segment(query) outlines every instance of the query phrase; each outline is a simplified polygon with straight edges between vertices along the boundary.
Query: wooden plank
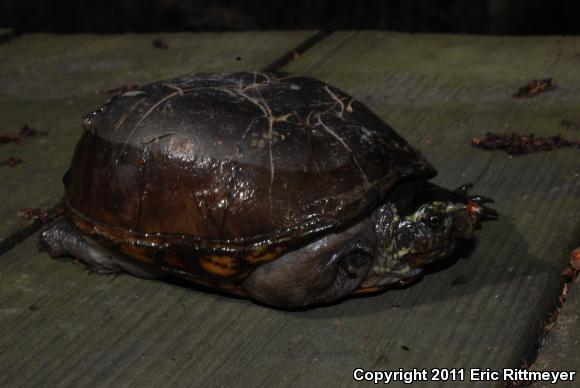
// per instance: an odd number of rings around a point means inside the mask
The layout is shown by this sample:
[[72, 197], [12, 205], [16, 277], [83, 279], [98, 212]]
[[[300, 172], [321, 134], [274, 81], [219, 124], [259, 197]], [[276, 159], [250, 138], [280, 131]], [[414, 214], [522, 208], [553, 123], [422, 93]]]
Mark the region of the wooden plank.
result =
[[[557, 387], [574, 387], [578, 385], [580, 369], [580, 353], [577, 348], [580, 344], [580, 333], [578, 329], [580, 322], [580, 278], [577, 278], [574, 282], [570, 284], [570, 291], [563, 306], [559, 312], [558, 317], [556, 321], [547, 334], [541, 347], [540, 352], [536, 361], [531, 369], [535, 371], [576, 371], [576, 375], [574, 381], [560, 382]], [[548, 382], [535, 384], [539, 387], [543, 387], [554, 386]]]
[[[462, 251], [452, 260], [433, 267], [425, 278], [409, 288], [351, 300], [332, 306], [292, 313], [268, 309], [247, 301], [157, 281], [146, 281], [126, 276], [100, 276], [89, 273], [81, 265], [49, 260], [46, 254], [36, 252], [36, 235], [0, 257], [0, 384], [12, 386], [43, 384], [82, 385], [208, 385], [351, 386], [353, 368], [397, 370], [401, 368], [462, 367], [490, 368], [517, 367], [531, 357], [541, 321], [554, 309], [561, 286], [560, 274], [580, 227], [570, 215], [579, 212], [580, 168], [577, 150], [565, 150], [516, 158], [469, 148], [469, 139], [488, 130], [523, 129], [545, 134], [557, 131], [568, 137], [579, 136], [571, 130], [558, 127], [561, 118], [578, 116], [575, 100], [580, 87], [580, 76], [576, 71], [580, 38], [500, 38], [394, 34], [374, 32], [335, 33], [286, 67], [291, 71], [316, 76], [337, 85], [369, 105], [428, 156], [441, 171], [437, 181], [450, 187], [474, 180], [478, 192], [495, 197], [503, 219], [485, 226], [470, 255]], [[513, 100], [509, 96], [528, 79], [551, 75], [559, 86], [556, 90], [529, 100]]]
[[[0, 69], [1, 99], [7, 99], [82, 98], [126, 84], [141, 84], [193, 72], [260, 69], [283, 56], [315, 33], [310, 31], [232, 33], [206, 33], [99, 35], [67, 35], [33, 34], [23, 36], [0, 47], [0, 55], [3, 59]], [[156, 49], [151, 42], [159, 38], [168, 45], [169, 49]]]
[[[292, 71], [313, 75], [351, 91], [422, 150], [441, 172], [435, 181], [449, 187], [468, 181], [476, 183], [476, 191], [495, 198], [503, 219], [487, 227], [478, 237], [476, 248], [470, 256], [428, 279], [432, 282], [413, 303], [438, 304], [437, 315], [421, 315], [425, 312], [417, 309], [405, 317], [403, 326], [398, 319], [379, 342], [385, 350], [396, 340], [406, 342], [411, 349], [423, 349], [397, 358], [397, 366], [517, 368], [533, 357], [535, 341], [542, 322], [554, 308], [562, 283], [560, 273], [566, 264], [571, 247], [578, 243], [578, 218], [568, 216], [579, 212], [580, 160], [576, 149], [511, 158], [504, 154], [477, 150], [468, 147], [470, 139], [486, 132], [525, 131], [535, 133], [539, 136], [560, 133], [566, 137], [579, 139], [577, 131], [559, 127], [562, 119], [580, 117], [575, 96], [580, 87], [577, 71], [580, 38], [516, 38], [389, 34], [370, 32], [336, 34], [320, 45], [341, 46], [322, 58], [313, 50], [288, 67]], [[552, 77], [559, 86], [556, 90], [531, 99], [519, 100], [509, 97], [532, 78]], [[439, 347], [447, 349], [445, 353], [427, 350]], [[432, 329], [425, 330], [426, 316]], [[384, 298], [396, 298], [391, 293]]]
[[[206, 33], [194, 34], [187, 33], [150, 35], [60, 35], [40, 34], [26, 35], [0, 46], [0, 111], [0, 134], [15, 135], [23, 125], [50, 131], [47, 137], [26, 140], [21, 144], [0, 146], [0, 161], [12, 156], [23, 158], [23, 163], [14, 168], [0, 167], [0, 219], [5, 220], [0, 225], [0, 252], [10, 246], [24, 228], [30, 227], [30, 222], [17, 216], [17, 212], [24, 207], [48, 207], [54, 205], [62, 194], [61, 177], [68, 167], [74, 145], [81, 133], [81, 117], [111, 96], [96, 93], [129, 84], [142, 84], [191, 72], [228, 71], [262, 69], [316, 34], [310, 30], [289, 32]], [[169, 44], [169, 49], [155, 49], [151, 43], [156, 37]]]

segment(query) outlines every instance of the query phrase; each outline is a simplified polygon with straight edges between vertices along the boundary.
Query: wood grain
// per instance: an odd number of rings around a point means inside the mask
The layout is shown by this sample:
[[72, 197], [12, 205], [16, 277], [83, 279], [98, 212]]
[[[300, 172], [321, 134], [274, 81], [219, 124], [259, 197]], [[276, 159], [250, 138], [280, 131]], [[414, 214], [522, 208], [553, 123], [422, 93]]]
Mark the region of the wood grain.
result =
[[[471, 249], [464, 248], [451, 259], [436, 266], [417, 284], [377, 295], [347, 300], [339, 304], [300, 312], [284, 312], [263, 307], [247, 301], [165, 282], [140, 280], [129, 276], [102, 276], [87, 272], [81, 264], [50, 260], [47, 254], [36, 252], [36, 234], [0, 257], [0, 384], [4, 386], [58, 385], [293, 386], [353, 386], [352, 369], [444, 368], [488, 368], [519, 367], [533, 357], [535, 341], [542, 322], [555, 307], [562, 284], [560, 274], [579, 239], [580, 151], [562, 150], [512, 158], [504, 154], [470, 148], [469, 140], [488, 131], [529, 131], [542, 135], [557, 133], [577, 139], [580, 133], [558, 126], [562, 118], [578, 119], [580, 38], [510, 38], [396, 34], [380, 32], [338, 32], [319, 43], [287, 66], [288, 71], [315, 76], [338, 86], [370, 106], [423, 153], [441, 171], [436, 182], [452, 187], [472, 180], [478, 193], [494, 197], [502, 220], [486, 224]], [[558, 88], [529, 100], [514, 100], [509, 96], [530, 79], [552, 76]], [[427, 386], [447, 386], [433, 381]], [[469, 387], [489, 384], [464, 383]], [[59, 93], [73, 93], [65, 87]]]

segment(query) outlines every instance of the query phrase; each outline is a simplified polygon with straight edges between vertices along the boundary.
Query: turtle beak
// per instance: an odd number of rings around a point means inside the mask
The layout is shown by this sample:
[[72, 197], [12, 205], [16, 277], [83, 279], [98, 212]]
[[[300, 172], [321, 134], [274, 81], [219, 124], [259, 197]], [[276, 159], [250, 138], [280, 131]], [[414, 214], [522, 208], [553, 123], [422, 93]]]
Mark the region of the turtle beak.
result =
[[469, 216], [475, 218], [478, 224], [482, 222], [492, 220], [496, 220], [499, 218], [499, 214], [493, 209], [485, 205], [485, 203], [495, 203], [491, 198], [480, 196], [473, 196], [468, 200], [467, 205], [467, 212]]
[[499, 219], [499, 213], [485, 204], [494, 203], [494, 199], [479, 195], [468, 195], [467, 192], [472, 187], [471, 183], [460, 187], [452, 192], [457, 194], [461, 197], [460, 202], [452, 203], [448, 208], [448, 213], [453, 213], [455, 228], [456, 226], [456, 237], [463, 239], [470, 239], [474, 231], [481, 228], [483, 222], [493, 220]]
[[499, 214], [493, 209], [484, 205], [487, 203], [496, 203], [492, 198], [479, 195], [468, 196], [468, 191], [473, 188], [473, 184], [469, 183], [461, 186], [452, 191], [454, 193], [460, 195], [466, 202], [467, 213], [469, 217], [477, 221], [479, 227], [482, 221], [495, 220], [499, 219]]

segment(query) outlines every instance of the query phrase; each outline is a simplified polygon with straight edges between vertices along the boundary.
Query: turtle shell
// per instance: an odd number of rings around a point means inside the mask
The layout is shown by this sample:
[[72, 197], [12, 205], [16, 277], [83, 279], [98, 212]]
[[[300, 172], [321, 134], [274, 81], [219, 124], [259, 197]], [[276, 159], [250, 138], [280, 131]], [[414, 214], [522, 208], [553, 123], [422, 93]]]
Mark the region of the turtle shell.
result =
[[241, 250], [252, 253], [285, 249], [280, 248], [346, 224], [375, 208], [392, 186], [402, 180], [427, 179], [435, 175], [435, 170], [420, 154], [363, 104], [338, 89], [316, 79], [280, 73], [242, 72], [197, 74], [148, 85], [115, 98], [85, 118], [85, 131], [75, 151], [71, 168], [65, 179], [66, 191], [65, 200], [76, 225], [85, 231], [116, 241], [131, 241], [132, 245], [165, 246], [187, 243], [199, 249], [220, 250], [230, 257]]

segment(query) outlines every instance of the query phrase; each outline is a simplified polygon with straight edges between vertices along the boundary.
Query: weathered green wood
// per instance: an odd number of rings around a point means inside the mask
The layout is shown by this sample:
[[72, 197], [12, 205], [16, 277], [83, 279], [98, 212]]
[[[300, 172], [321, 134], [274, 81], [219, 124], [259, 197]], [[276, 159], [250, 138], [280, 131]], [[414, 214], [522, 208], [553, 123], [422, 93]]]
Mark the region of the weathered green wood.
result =
[[[26, 35], [0, 46], [0, 56], [3, 60], [0, 69], [0, 82], [3, 86], [1, 98], [36, 100], [43, 98], [82, 98], [126, 84], [140, 84], [197, 71], [218, 71], [248, 69], [262, 69], [285, 54], [313, 35], [313, 31], [279, 31], [281, 32], [209, 33], [99, 35], [61, 35], [39, 34]], [[152, 43], [154, 39], [161, 39], [169, 45], [169, 49], [155, 49]]]
[[[555, 370], [568, 371], [576, 371], [578, 375], [580, 372], [580, 332], [578, 328], [580, 327], [580, 278], [577, 278], [571, 285], [571, 290], [564, 305], [560, 311], [557, 319], [553, 326], [547, 334], [542, 345], [537, 359], [532, 368], [535, 371], [551, 371]], [[557, 384], [558, 387], [576, 387], [580, 379], [577, 375], [575, 381]], [[543, 383], [536, 386], [543, 387], [554, 386], [549, 383]]]
[[[287, 70], [312, 75], [341, 87], [373, 108], [424, 153], [441, 170], [437, 181], [450, 187], [473, 180], [479, 193], [495, 197], [502, 220], [485, 225], [471, 254], [458, 254], [456, 260], [438, 265], [423, 280], [409, 288], [346, 301], [338, 305], [291, 313], [264, 308], [250, 302], [156, 281], [146, 281], [126, 276], [100, 276], [87, 272], [81, 265], [50, 260], [46, 254], [36, 252], [36, 234], [0, 258], [0, 385], [124, 385], [351, 386], [353, 368], [380, 369], [451, 367], [501, 368], [518, 366], [531, 357], [541, 321], [554, 309], [561, 286], [560, 273], [580, 235], [580, 226], [574, 216], [580, 209], [580, 158], [577, 150], [562, 150], [516, 158], [470, 148], [469, 139], [486, 131], [527, 130], [539, 134], [557, 133], [578, 138], [576, 131], [557, 127], [563, 118], [578, 118], [577, 98], [580, 87], [579, 38], [501, 38], [395, 34], [376, 32], [342, 32], [331, 35], [288, 66]], [[550, 75], [560, 87], [530, 100], [513, 100], [509, 96], [527, 80]]]
[[[0, 167], [0, 220], [0, 246], [8, 246], [13, 235], [31, 224], [16, 214], [23, 207], [48, 207], [54, 205], [62, 194], [61, 177], [68, 167], [73, 148], [80, 135], [82, 116], [111, 96], [95, 93], [129, 84], [142, 84], [191, 72], [263, 69], [313, 35], [310, 31], [292, 32], [244, 33], [221, 33], [138, 35], [58, 35], [41, 34], [26, 35], [0, 46], [0, 134], [16, 134], [24, 124], [49, 131], [49, 136], [36, 139], [28, 139], [17, 145], [0, 145], [0, 160], [13, 156], [22, 157], [23, 163], [14, 168]], [[161, 38], [169, 45], [169, 49], [155, 49], [152, 44], [154, 38]]]
[[[569, 216], [580, 212], [580, 156], [575, 149], [511, 158], [505, 154], [476, 150], [469, 146], [470, 139], [486, 132], [527, 131], [542, 135], [562, 133], [565, 137], [580, 138], [579, 132], [558, 127], [563, 118], [579, 118], [577, 99], [580, 81], [576, 68], [579, 64], [580, 38], [515, 38], [393, 34], [376, 32], [350, 33], [334, 34], [320, 46], [338, 47], [320, 57], [317, 51], [311, 51], [289, 66], [290, 71], [303, 72], [324, 79], [348, 90], [373, 108], [405, 137], [418, 146], [441, 172], [435, 181], [450, 187], [468, 181], [476, 183], [476, 192], [495, 197], [502, 220], [486, 227], [472, 256], [437, 275], [416, 303], [439, 304], [438, 314], [429, 318], [427, 330], [423, 311], [417, 310], [406, 316], [404, 325], [390, 328], [379, 343], [385, 350], [396, 340], [406, 342], [411, 349], [423, 349], [397, 358], [390, 366], [488, 367], [492, 368], [517, 367], [532, 355], [540, 324], [554, 308], [561, 285], [560, 273], [566, 264], [570, 250], [580, 239], [578, 218]], [[553, 77], [559, 88], [531, 99], [517, 100], [509, 96], [532, 78]], [[464, 279], [468, 282], [454, 287], [445, 279]], [[450, 292], [458, 294], [446, 300]]]

